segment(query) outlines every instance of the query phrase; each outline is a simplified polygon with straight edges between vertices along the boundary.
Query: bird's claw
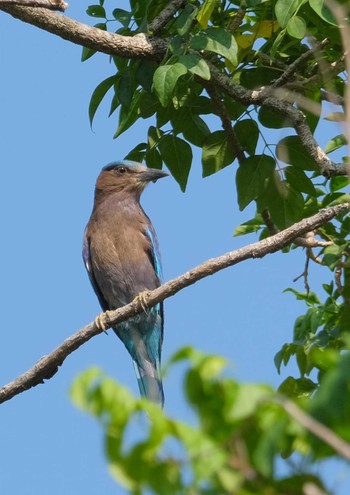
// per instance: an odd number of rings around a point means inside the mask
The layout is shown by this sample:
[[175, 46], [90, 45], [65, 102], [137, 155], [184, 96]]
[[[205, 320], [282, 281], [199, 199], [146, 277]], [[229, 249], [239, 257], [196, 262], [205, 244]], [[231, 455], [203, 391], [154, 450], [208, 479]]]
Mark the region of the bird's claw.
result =
[[96, 326], [99, 330], [101, 330], [106, 333], [108, 333], [106, 331], [109, 327], [110, 317], [109, 313], [111, 313], [110, 311], [106, 311], [106, 312], [101, 313], [95, 318], [94, 322]]
[[147, 315], [149, 312], [148, 304], [147, 299], [150, 291], [146, 290], [137, 295], [134, 300], [136, 301], [134, 302], [138, 302], [140, 303], [143, 310]]

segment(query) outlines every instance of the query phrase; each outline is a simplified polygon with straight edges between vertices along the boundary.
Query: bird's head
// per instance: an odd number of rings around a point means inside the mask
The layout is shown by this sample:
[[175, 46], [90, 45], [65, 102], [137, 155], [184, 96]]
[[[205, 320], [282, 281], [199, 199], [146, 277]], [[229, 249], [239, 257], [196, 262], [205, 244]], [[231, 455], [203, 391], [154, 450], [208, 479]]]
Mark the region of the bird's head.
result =
[[149, 168], [140, 163], [126, 160], [118, 162], [114, 162], [104, 167], [101, 172], [97, 180], [95, 197], [97, 201], [105, 197], [115, 193], [121, 193], [132, 194], [139, 198], [143, 190], [149, 182], [157, 180], [168, 175], [167, 173], [161, 170]]

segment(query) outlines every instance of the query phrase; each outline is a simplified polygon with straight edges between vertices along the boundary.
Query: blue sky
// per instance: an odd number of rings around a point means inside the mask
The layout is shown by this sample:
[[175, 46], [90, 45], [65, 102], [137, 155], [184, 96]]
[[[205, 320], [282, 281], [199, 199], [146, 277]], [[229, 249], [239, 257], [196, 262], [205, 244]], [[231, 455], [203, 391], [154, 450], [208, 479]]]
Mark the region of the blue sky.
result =
[[[91, 212], [95, 180], [102, 166], [123, 156], [144, 137], [151, 122], [142, 122], [116, 140], [111, 139], [116, 127], [116, 117], [107, 120], [108, 104], [101, 105], [92, 131], [89, 125], [87, 110], [91, 93], [99, 82], [113, 73], [107, 56], [97, 55], [83, 65], [80, 61], [81, 48], [0, 13], [2, 44], [0, 55], [2, 74], [0, 81], [1, 127], [1, 181], [0, 210], [2, 230], [1, 257], [2, 328], [0, 335], [0, 380], [3, 385], [22, 373], [74, 332], [92, 320], [100, 310], [81, 261], [81, 245], [84, 228]], [[70, 356], [53, 379], [15, 398], [0, 407], [0, 492], [10, 494], [25, 495], [34, 493], [104, 495], [125, 493], [109, 476], [103, 452], [102, 432], [95, 421], [74, 408], [68, 397], [69, 388], [76, 374], [92, 366], [98, 366], [137, 393], [137, 387], [131, 360], [119, 340], [111, 334], [98, 336]], [[292, 280], [304, 270], [304, 255], [300, 249], [287, 255], [275, 254], [264, 259], [246, 262], [204, 280], [166, 301], [165, 341], [163, 351], [164, 361], [181, 346], [192, 345], [206, 352], [222, 354], [230, 361], [229, 372], [238, 380], [267, 382], [275, 386], [296, 369], [292, 365], [278, 377], [272, 359], [283, 343], [291, 340], [294, 320], [305, 308], [290, 295], [281, 293], [288, 285], [303, 290], [302, 280], [293, 285]], [[150, 185], [143, 197], [143, 206], [154, 223], [161, 246], [165, 281], [206, 260], [254, 241], [256, 237], [232, 238], [234, 227], [252, 217], [252, 211], [239, 212], [236, 202], [234, 165], [207, 179], [201, 179], [200, 155], [197, 153], [185, 195], [171, 177]], [[182, 396], [182, 373], [175, 368], [165, 380], [166, 410], [173, 417], [191, 421], [192, 415]], [[348, 493], [350, 485], [343, 466], [335, 465], [326, 471], [328, 484], [340, 495]], [[88, 23], [92, 20], [83, 13], [83, 7], [72, 4], [66, 14]], [[318, 288], [323, 273], [312, 265], [310, 276], [311, 288]], [[319, 135], [324, 145], [329, 136]], [[281, 137], [278, 133], [269, 140], [276, 141]]]

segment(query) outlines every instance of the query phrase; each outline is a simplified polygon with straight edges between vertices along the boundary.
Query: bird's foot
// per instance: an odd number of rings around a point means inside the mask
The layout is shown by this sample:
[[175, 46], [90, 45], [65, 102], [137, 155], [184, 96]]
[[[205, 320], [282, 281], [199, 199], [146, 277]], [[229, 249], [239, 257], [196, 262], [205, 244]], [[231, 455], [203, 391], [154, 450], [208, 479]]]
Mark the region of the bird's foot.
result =
[[142, 308], [145, 313], [148, 314], [149, 312], [148, 304], [147, 299], [150, 292], [151, 291], [146, 290], [142, 292], [141, 292], [135, 297], [134, 301], [136, 302], [140, 302]]
[[109, 328], [110, 318], [111, 311], [107, 311], [102, 313], [101, 313], [95, 318], [94, 322], [96, 326], [99, 330], [101, 330], [106, 333], [108, 333], [105, 331]]

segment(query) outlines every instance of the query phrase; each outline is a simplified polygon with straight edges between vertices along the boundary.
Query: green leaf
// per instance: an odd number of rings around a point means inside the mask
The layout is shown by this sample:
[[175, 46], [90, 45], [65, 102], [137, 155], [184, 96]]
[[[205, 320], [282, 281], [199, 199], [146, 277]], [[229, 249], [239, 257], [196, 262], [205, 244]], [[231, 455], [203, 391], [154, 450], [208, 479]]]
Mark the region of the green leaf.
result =
[[137, 68], [136, 73], [136, 78], [138, 82], [147, 92], [151, 92], [152, 88], [154, 72], [158, 67], [160, 65], [153, 61], [145, 60], [141, 60]]
[[288, 22], [291, 18], [298, 10], [300, 6], [304, 3], [304, 0], [278, 0], [275, 5], [275, 13], [279, 24], [282, 28], [286, 27]]
[[179, 57], [179, 62], [187, 68], [192, 73], [197, 75], [203, 79], [208, 80], [210, 79], [210, 71], [207, 62], [203, 58], [198, 55], [194, 53], [188, 53], [190, 54], [183, 55]]
[[309, 3], [311, 7], [323, 20], [332, 25], [337, 26], [339, 26], [338, 25], [331, 11], [327, 6], [327, 2], [324, 0], [309, 0]]
[[238, 168], [236, 176], [236, 182], [238, 197], [238, 203], [241, 211], [252, 201], [258, 197], [264, 190], [266, 186], [266, 179], [269, 179], [272, 175], [276, 165], [274, 160], [270, 156], [264, 155], [257, 155], [248, 158], [242, 162]]
[[116, 138], [128, 129], [138, 118], [140, 114], [140, 102], [142, 95], [141, 91], [135, 92], [129, 107], [122, 106], [120, 111], [119, 118], [119, 122], [117, 130], [115, 134], [114, 133], [114, 138]]
[[336, 177], [332, 177], [330, 180], [330, 188], [331, 192], [335, 192], [348, 186], [349, 184], [349, 178], [347, 177], [342, 176], [338, 176]]
[[276, 170], [273, 177], [269, 182], [268, 187], [265, 193], [265, 199], [267, 203], [267, 207], [271, 215], [271, 218], [274, 224], [280, 229], [284, 229], [302, 219], [304, 206], [304, 199], [301, 193], [293, 188], [289, 183], [281, 180], [277, 171]]
[[176, 134], [181, 133], [184, 135], [185, 139], [198, 146], [202, 147], [203, 144], [206, 138], [210, 133], [210, 131], [204, 120], [197, 115], [193, 115], [190, 107], [183, 107], [173, 113], [175, 114], [171, 118], [171, 123]]
[[124, 159], [138, 162], [142, 162], [144, 160], [146, 151], [147, 145], [146, 143], [139, 143], [136, 147], [131, 150], [124, 158]]
[[113, 85], [117, 81], [117, 77], [118, 76], [114, 75], [109, 77], [103, 81], [97, 86], [92, 95], [89, 106], [89, 117], [91, 127], [96, 112], [101, 102], [108, 91]]
[[204, 50], [216, 53], [224, 57], [234, 65], [237, 65], [237, 53], [238, 49], [236, 41], [232, 34], [224, 29], [211, 27], [201, 31], [193, 37], [190, 43], [191, 48], [199, 51]]
[[158, 67], [154, 74], [153, 79], [153, 86], [163, 107], [166, 107], [172, 98], [174, 89], [179, 77], [187, 73], [187, 69], [182, 63], [176, 63], [172, 65], [165, 65]]
[[129, 24], [132, 16], [132, 13], [120, 8], [115, 8], [112, 13], [112, 14], [116, 20], [118, 20], [124, 27], [128, 27]]
[[183, 128], [182, 132], [185, 139], [189, 141], [196, 146], [203, 147], [205, 141], [207, 137], [210, 133], [210, 131], [207, 125], [202, 118], [197, 115], [190, 114], [190, 116], [186, 124]]
[[197, 14], [198, 10], [192, 4], [186, 3], [184, 8], [176, 20], [175, 25], [177, 32], [180, 36], [184, 36], [190, 31], [193, 22]]
[[258, 126], [254, 120], [250, 119], [245, 119], [237, 122], [234, 126], [234, 130], [237, 136], [240, 146], [251, 155], [254, 155], [259, 136], [259, 130]]
[[[81, 61], [83, 62], [87, 60], [93, 56], [96, 52], [96, 50], [90, 48], [84, 47], [82, 49]], [[98, 23], [93, 26], [95, 27], [102, 30], [106, 31], [107, 29], [106, 23]]]
[[161, 169], [162, 167], [162, 160], [161, 156], [156, 147], [152, 147], [154, 148], [147, 149], [145, 156], [145, 160], [148, 167], [157, 169]]
[[260, 214], [257, 214], [256, 217], [250, 220], [243, 223], [235, 229], [233, 236], [236, 237], [256, 232], [260, 230], [264, 225], [264, 223]]
[[188, 143], [174, 135], [164, 135], [160, 141], [158, 146], [162, 159], [167, 166], [173, 176], [179, 184], [182, 191], [184, 192], [186, 188], [189, 173], [192, 161], [192, 150]]
[[347, 140], [345, 136], [346, 135], [340, 134], [331, 139], [327, 144], [325, 148], [325, 151], [327, 154], [332, 152], [340, 148], [345, 145], [347, 145]]
[[212, 14], [215, 7], [218, 3], [218, 0], [205, 0], [205, 1], [199, 12], [197, 16], [197, 20], [203, 29], [207, 28], [208, 24], [208, 22]]
[[224, 131], [216, 131], [208, 135], [203, 144], [202, 153], [203, 177], [206, 177], [217, 172], [228, 165], [232, 163], [235, 158], [234, 152], [228, 142], [226, 134]]
[[287, 26], [287, 31], [289, 35], [297, 39], [302, 39], [305, 37], [306, 33], [306, 24], [303, 18], [302, 18], [298, 16], [294, 16], [288, 21]]
[[258, 114], [258, 118], [260, 122], [263, 126], [267, 128], [278, 129], [285, 127], [293, 127], [293, 123], [284, 116], [278, 113], [267, 107], [264, 106], [259, 109]]
[[277, 157], [284, 162], [305, 170], [310, 170], [314, 171], [318, 169], [314, 161], [306, 152], [298, 136], [289, 136], [284, 138], [277, 144], [276, 149]]
[[316, 197], [316, 191], [314, 186], [310, 178], [306, 175], [304, 171], [296, 167], [290, 166], [284, 170], [286, 181], [296, 190]]
[[120, 75], [119, 82], [116, 91], [119, 101], [122, 106], [128, 106], [130, 105], [135, 89], [134, 74], [129, 70]]
[[106, 13], [104, 7], [103, 7], [100, 5], [90, 5], [86, 11], [87, 14], [92, 17], [106, 18]]

